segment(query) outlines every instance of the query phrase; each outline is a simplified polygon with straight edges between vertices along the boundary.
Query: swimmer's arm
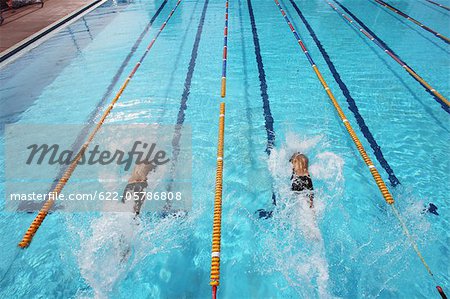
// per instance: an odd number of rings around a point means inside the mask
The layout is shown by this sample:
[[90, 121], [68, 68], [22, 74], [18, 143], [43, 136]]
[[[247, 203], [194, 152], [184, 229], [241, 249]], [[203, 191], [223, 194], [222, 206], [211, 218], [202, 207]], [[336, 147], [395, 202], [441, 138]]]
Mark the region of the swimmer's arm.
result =
[[128, 183], [132, 183], [139, 182], [147, 181], [148, 175], [150, 171], [154, 169], [154, 168], [153, 164], [148, 164], [142, 163], [144, 164], [140, 164], [136, 165], [128, 181]]

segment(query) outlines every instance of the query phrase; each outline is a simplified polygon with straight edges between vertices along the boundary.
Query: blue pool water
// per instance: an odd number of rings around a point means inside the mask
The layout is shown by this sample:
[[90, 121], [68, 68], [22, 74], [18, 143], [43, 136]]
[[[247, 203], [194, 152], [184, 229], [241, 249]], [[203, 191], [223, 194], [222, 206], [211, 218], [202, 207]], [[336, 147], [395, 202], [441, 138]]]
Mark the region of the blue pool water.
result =
[[[386, 204], [307, 60], [272, 0], [234, 0], [230, 2], [225, 139], [225, 155], [220, 298], [374, 298], [438, 298], [434, 283], [410, 246], [390, 208]], [[185, 219], [144, 219], [137, 230], [126, 213], [53, 213], [47, 217], [28, 249], [22, 250], [16, 246], [36, 214], [0, 212], [0, 297], [141, 298], [205, 298], [210, 296], [209, 280], [212, 220], [225, 1], [183, 0], [146, 59], [107, 119], [108, 124], [149, 123], [177, 124], [181, 101], [186, 103], [184, 123], [192, 128], [193, 164], [193, 209]], [[397, 206], [439, 284], [448, 292], [450, 288], [449, 253], [449, 196], [450, 192], [449, 115], [431, 95], [393, 60], [343, 19], [322, 0], [296, 0], [297, 12], [290, 0], [282, 0], [283, 6], [396, 200]], [[1, 70], [0, 194], [4, 199], [4, 125], [12, 123], [35, 124], [87, 124], [97, 120], [177, 2], [148, 1], [107, 2]], [[372, 1], [340, 0], [341, 4], [369, 28], [442, 95], [450, 97], [449, 46], [445, 42]], [[289, 191], [289, 157], [296, 150], [309, 155], [316, 194], [316, 220], [304, 203], [292, 198]], [[444, 35], [450, 36], [450, 14], [424, 0], [390, 0], [391, 4]], [[120, 258], [122, 242], [130, 243], [133, 253], [124, 263]], [[431, 201], [438, 207], [439, 216], [421, 213]], [[272, 219], [258, 219], [257, 209], [274, 210]], [[377, 160], [371, 145], [375, 141], [384, 160]], [[140, 39], [144, 29], [153, 18], [153, 27]], [[266, 149], [274, 135], [274, 145], [268, 156]], [[277, 195], [277, 207], [272, 206], [272, 193]], [[365, 122], [364, 134], [358, 124]], [[363, 135], [373, 135], [370, 143]]]

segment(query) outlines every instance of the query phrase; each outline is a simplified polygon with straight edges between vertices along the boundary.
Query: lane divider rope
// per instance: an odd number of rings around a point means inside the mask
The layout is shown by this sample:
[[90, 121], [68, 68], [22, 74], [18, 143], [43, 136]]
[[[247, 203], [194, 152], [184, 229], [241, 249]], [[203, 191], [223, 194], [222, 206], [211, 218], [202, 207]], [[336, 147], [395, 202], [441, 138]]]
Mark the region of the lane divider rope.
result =
[[327, 0], [324, 0], [333, 10], [341, 16], [353, 26], [360, 32], [369, 39], [373, 42], [387, 54], [395, 61], [416, 80], [444, 104], [448, 107], [450, 107], [450, 101], [442, 95], [413, 70], [407, 63], [402, 60], [395, 54], [384, 46], [379, 40], [364, 29], [359, 26], [358, 23], [349, 16], [348, 16], [338, 9], [337, 7]]
[[392, 168], [384, 156], [382, 148], [378, 143], [372, 133], [364, 118], [360, 112], [358, 106], [349, 89], [337, 69], [318, 36], [294, 0], [290, 0], [293, 7], [304, 24], [309, 33], [320, 52], [328, 67], [332, 74], [334, 79], [340, 88], [348, 104], [348, 107], [355, 117], [357, 123], [363, 135], [369, 143], [370, 146], [373, 150], [376, 159], [377, 159], [388, 175], [389, 180], [392, 186], [394, 187], [400, 184], [399, 180], [396, 176]]
[[223, 99], [226, 95], [226, 79], [227, 59], [227, 52], [228, 32], [228, 16], [229, 8], [228, 10], [229, 5], [229, 1], [227, 0], [225, 4], [225, 20], [224, 33], [223, 54], [222, 74], [221, 85], [221, 96]]
[[[394, 200], [383, 179], [382, 179], [373, 163], [367, 154], [363, 146], [341, 108], [314, 61], [307, 49], [281, 5], [278, 0], [274, 0], [281, 13], [296, 39], [301, 48], [311, 65], [315, 73], [325, 90], [346, 129], [365, 163], [369, 169], [385, 201], [392, 207], [394, 214], [400, 223], [404, 234], [407, 236], [414, 250], [430, 275], [434, 280], [434, 277], [428, 265], [420, 252], [416, 243], [409, 232], [404, 222], [394, 204]], [[440, 286], [435, 286], [441, 295], [444, 294]]]
[[386, 8], [387, 8], [392, 11], [417, 25], [423, 29], [433, 34], [447, 43], [450, 43], [450, 39], [443, 35], [439, 33], [415, 19], [406, 14], [389, 4], [381, 0], [373, 0], [377, 3]]
[[[125, 68], [127, 67], [130, 60], [134, 55], [137, 49], [141, 43], [146, 34], [152, 26], [154, 22], [159, 15], [162, 10], [167, 3], [167, 0], [164, 0], [154, 14], [135, 42], [125, 59], [122, 62], [119, 68], [116, 72], [101, 99], [96, 105], [89, 115], [86, 121], [86, 126], [80, 131], [72, 144], [70, 150], [75, 153], [82, 145], [88, 132], [90, 131], [95, 124], [94, 121], [98, 114], [101, 107], [103, 106], [110, 96], [112, 92], [114, 87], [117, 83], [122, 75]], [[35, 205], [33, 204], [30, 208], [30, 202], [24, 201], [19, 202], [19, 210], [23, 210], [27, 211], [34, 210]], [[61, 167], [55, 177], [56, 178], [60, 178], [64, 174], [65, 168]], [[57, 183], [57, 179], [49, 188], [49, 192], [54, 189]], [[36, 204], [40, 204], [37, 201]]]
[[369, 168], [371, 173], [375, 180], [386, 202], [390, 204], [395, 203], [393, 198], [381, 177], [375, 167], [370, 167], [374, 164], [367, 154], [362, 144], [353, 129], [344, 113], [322, 75], [318, 69], [314, 61], [308, 51], [306, 47], [293, 26], [287, 15], [281, 6], [278, 0], [274, 0], [285, 20], [289, 26], [297, 41], [308, 60], [313, 69], [335, 108], [341, 120], [349, 133], [352, 140], [357, 148], [365, 163]]
[[[221, 240], [222, 197], [223, 181], [223, 162], [224, 134], [225, 112], [225, 103], [221, 101], [220, 105], [217, 152], [216, 180], [215, 183], [214, 212], [213, 220], [212, 239], [211, 270], [210, 268], [210, 284], [212, 288], [212, 298], [217, 299], [217, 289], [220, 283], [220, 262]], [[228, 23], [229, 1], [225, 0], [225, 18], [224, 35], [223, 58], [221, 88], [221, 97], [225, 99], [226, 93], [226, 77], [227, 57]]]
[[217, 295], [217, 288], [220, 282], [220, 262], [221, 240], [221, 229], [222, 207], [223, 172], [224, 134], [225, 112], [225, 103], [221, 101], [220, 106], [217, 153], [217, 162], [215, 188], [214, 209], [212, 240], [211, 268], [210, 279], [210, 284], [212, 287], [212, 298], [216, 299]]
[[426, 0], [426, 1], [442, 8], [448, 11], [450, 11], [450, 8], [434, 1], [428, 0]]
[[[59, 194], [67, 183], [78, 164], [78, 162], [84, 154], [88, 147], [103, 124], [108, 115], [109, 115], [115, 104], [119, 99], [136, 72], [153, 46], [155, 42], [178, 7], [181, 1], [182, 0], [178, 0], [175, 6], [172, 10], [167, 18], [162, 25], [157, 33], [148, 46], [146, 50], [134, 67], [105, 111], [97, 124], [81, 148], [72, 162], [59, 180], [52, 192], [54, 194]], [[17, 245], [23, 249], [29, 246], [35, 234], [48, 214], [49, 211], [54, 204], [54, 200], [48, 199], [44, 204], [31, 224], [23, 237], [22, 241]]]

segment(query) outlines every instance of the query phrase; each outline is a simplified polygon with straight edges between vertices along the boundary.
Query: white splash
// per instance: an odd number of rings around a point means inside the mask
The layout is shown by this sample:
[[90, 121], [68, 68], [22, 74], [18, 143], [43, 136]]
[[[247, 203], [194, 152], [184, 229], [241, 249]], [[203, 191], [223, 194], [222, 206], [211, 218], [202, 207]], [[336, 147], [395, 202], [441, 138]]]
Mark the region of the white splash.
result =
[[[339, 196], [342, 192], [343, 175], [342, 174], [344, 162], [342, 158], [329, 150], [325, 150], [328, 146], [320, 135], [312, 138], [300, 137], [292, 133], [288, 133], [284, 144], [279, 148], [273, 149], [268, 161], [270, 171], [274, 180], [274, 187], [277, 199], [277, 205], [273, 212], [273, 216], [269, 223], [271, 227], [262, 233], [269, 235], [264, 237], [264, 247], [270, 247], [264, 252], [270, 252], [271, 258], [263, 258], [267, 261], [275, 260], [275, 271], [280, 271], [290, 286], [305, 298], [310, 297], [328, 298], [332, 297], [328, 290], [328, 284], [329, 278], [328, 265], [325, 254], [325, 246], [319, 225], [320, 219], [327, 207], [328, 201]], [[290, 180], [292, 169], [289, 159], [295, 152], [300, 152], [308, 156], [310, 163], [310, 173], [315, 187], [314, 202], [314, 209], [309, 208], [308, 196], [301, 194], [292, 194]], [[329, 192], [330, 188], [334, 192]], [[333, 194], [325, 196], [323, 194]]]

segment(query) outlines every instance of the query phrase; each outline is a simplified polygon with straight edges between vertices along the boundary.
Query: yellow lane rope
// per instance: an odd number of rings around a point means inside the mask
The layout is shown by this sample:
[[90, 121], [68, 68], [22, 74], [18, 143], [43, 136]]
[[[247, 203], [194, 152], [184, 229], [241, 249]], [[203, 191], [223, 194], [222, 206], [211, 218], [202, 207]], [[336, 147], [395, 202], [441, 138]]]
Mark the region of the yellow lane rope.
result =
[[[137, 63], [132, 70], [111, 102], [92, 132], [72, 162], [62, 176], [55, 187], [52, 191], [52, 194], [59, 194], [62, 190], [71, 176], [77, 166], [79, 161], [94, 138], [96, 134], [103, 124], [108, 115], [109, 115], [115, 104], [119, 99], [132, 78], [141, 65], [147, 55], [152, 48], [155, 42], [165, 27], [182, 0], [178, 0], [175, 6], [171, 11], [169, 15], [156, 34]], [[32, 239], [44, 220], [54, 203], [54, 199], [48, 199], [45, 203], [29, 227], [18, 246], [22, 248], [28, 247], [32, 240]]]
[[450, 39], [436, 31], [425, 25], [401, 11], [391, 5], [387, 3], [382, 0], [373, 0], [377, 3], [385, 7], [399, 15], [417, 25], [423, 29], [433, 34], [437, 37], [443, 40], [447, 43], [450, 43]]
[[[450, 107], [450, 102], [441, 94], [436, 90], [427, 82], [420, 76], [404, 61], [400, 59], [400, 57], [393, 53], [392, 50], [388, 49], [384, 43], [379, 40], [379, 39], [368, 32], [363, 28], [353, 19], [349, 16], [345, 14], [341, 11], [334, 5], [327, 0], [324, 0], [330, 7], [359, 32], [363, 34], [374, 43], [387, 54], [403, 68], [416, 80], [426, 88], [430, 92], [447, 106]], [[341, 3], [334, 1], [339, 5], [341, 6]]]
[[385, 200], [389, 204], [393, 204], [394, 200], [387, 187], [373, 163], [369, 157], [361, 142], [357, 136], [355, 132], [341, 108], [322, 75], [315, 64], [313, 64], [312, 67], [315, 73], [325, 90], [331, 101], [350, 136], [361, 156], [363, 160], [368, 167], [377, 185]]
[[[295, 37], [297, 41], [310, 63], [317, 77], [321, 83], [343, 123], [357, 149], [365, 163], [368, 167], [385, 201], [392, 207], [394, 214], [398, 220], [402, 228], [403, 232], [407, 237], [414, 250], [427, 271], [434, 280], [434, 276], [419, 249], [417, 244], [411, 235], [404, 221], [394, 204], [394, 200], [384, 181], [379, 174], [376, 168], [371, 160], [368, 156], [363, 146], [349, 122], [343, 111], [332, 92], [309, 53], [306, 47], [296, 31], [290, 20], [278, 1], [279, 0], [274, 0], [280, 11]], [[441, 287], [437, 285], [436, 287], [443, 299], [445, 295]]]
[[[77, 166], [80, 159], [81, 159], [89, 145], [92, 141], [96, 134], [103, 124], [106, 118], [122, 94], [124, 90], [128, 84], [131, 78], [128, 77], [104, 113], [87, 140], [83, 145], [73, 161], [69, 166], [60, 179], [55, 187], [52, 191], [53, 194], [59, 194], [62, 190], [68, 181]], [[54, 203], [54, 199], [48, 199], [44, 204], [31, 224], [23, 237], [22, 241], [18, 245], [19, 247], [24, 248], [28, 247], [31, 242], [33, 237], [46, 217], [49, 211]]]
[[221, 225], [222, 203], [223, 166], [223, 158], [224, 136], [225, 108], [225, 104], [223, 101], [220, 105], [219, 125], [218, 134], [217, 157], [216, 179], [215, 184], [214, 215], [213, 222], [212, 245], [211, 265], [210, 284], [212, 286], [213, 298], [216, 298], [217, 288], [220, 278], [220, 260], [221, 238]]

